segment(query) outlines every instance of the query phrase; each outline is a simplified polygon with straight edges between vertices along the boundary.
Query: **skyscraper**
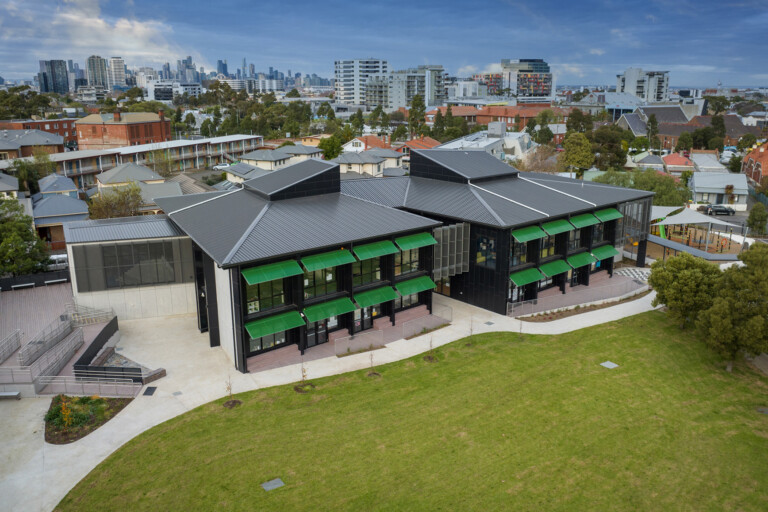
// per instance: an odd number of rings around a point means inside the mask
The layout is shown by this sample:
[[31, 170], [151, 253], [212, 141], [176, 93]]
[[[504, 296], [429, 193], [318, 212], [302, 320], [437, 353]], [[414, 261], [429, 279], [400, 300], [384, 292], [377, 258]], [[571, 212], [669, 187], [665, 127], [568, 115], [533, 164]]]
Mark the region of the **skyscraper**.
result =
[[639, 68], [629, 68], [622, 74], [617, 76], [617, 92], [625, 92], [636, 96], [643, 99], [647, 102], [662, 102], [668, 100], [669, 75], [669, 71], [645, 71]]
[[69, 81], [66, 62], [63, 60], [39, 60], [40, 69], [38, 76], [40, 92], [52, 92], [65, 95], [69, 92]]
[[110, 84], [113, 88], [115, 86], [122, 87], [126, 85], [125, 63], [122, 57], [111, 57], [109, 63], [109, 72]]
[[248, 77], [248, 69], [246, 63], [246, 59], [244, 56], [242, 63], [242, 77], [244, 78]]
[[228, 76], [228, 71], [227, 60], [225, 59], [223, 60], [218, 60], [217, 63], [217, 74], [222, 74], [220, 75]]
[[503, 59], [501, 63], [502, 71], [502, 87], [517, 97], [518, 103], [546, 102], [553, 100], [553, 77], [549, 65], [542, 59], [521, 59], [517, 60]]
[[89, 86], [100, 86], [108, 89], [109, 84], [106, 60], [99, 56], [93, 55], [88, 58], [86, 64], [88, 83]]

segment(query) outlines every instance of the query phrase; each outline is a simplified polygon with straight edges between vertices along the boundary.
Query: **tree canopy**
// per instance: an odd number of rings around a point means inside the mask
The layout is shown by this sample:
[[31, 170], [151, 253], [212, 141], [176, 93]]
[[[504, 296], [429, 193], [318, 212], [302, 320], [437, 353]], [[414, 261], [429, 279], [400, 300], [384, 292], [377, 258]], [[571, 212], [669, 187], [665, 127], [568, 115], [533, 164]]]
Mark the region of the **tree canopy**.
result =
[[566, 136], [563, 142], [564, 150], [564, 163], [569, 166], [582, 170], [587, 169], [591, 166], [594, 160], [594, 156], [590, 142], [584, 134], [580, 132], [569, 132]]
[[766, 222], [768, 222], [768, 213], [762, 202], [756, 202], [752, 208], [747, 219], [746, 223], [751, 232], [758, 235], [764, 235], [766, 231]]
[[33, 219], [24, 213], [24, 207], [15, 199], [0, 199], [0, 276], [9, 274], [16, 275], [22, 275], [36, 272], [42, 270], [44, 263], [48, 260], [47, 248], [33, 228]]
[[33, 115], [40, 115], [50, 108], [54, 100], [53, 96], [49, 94], [39, 94], [31, 89], [31, 87], [25, 85], [21, 86], [12, 87], [7, 90], [0, 90], [0, 119], [25, 119], [29, 118]]
[[591, 132], [593, 128], [593, 118], [588, 112], [586, 114], [579, 109], [574, 109], [569, 116], [566, 122], [566, 130], [569, 132], [579, 132], [584, 133]]
[[290, 98], [297, 98], [302, 97], [296, 88], [292, 88], [285, 96], [285, 97]]
[[686, 151], [690, 151], [693, 146], [693, 138], [691, 132], [683, 132], [679, 137], [677, 143], [675, 147], [675, 152]]
[[625, 130], [616, 125], [603, 125], [593, 132], [586, 134], [592, 143], [592, 151], [596, 155], [595, 166], [602, 170], [607, 170], [611, 168], [622, 168], [626, 162], [627, 151], [626, 147], [635, 139], [631, 131]]
[[423, 134], [426, 127], [425, 122], [425, 104], [422, 96], [417, 94], [413, 97], [409, 111], [408, 118], [408, 125], [409, 131], [413, 137], [414, 136]]
[[108, 187], [102, 188], [98, 195], [92, 198], [89, 208], [89, 217], [92, 219], [103, 219], [135, 216], [139, 215], [142, 202], [141, 191], [137, 184], [133, 183], [126, 186], [116, 187]]
[[323, 138], [318, 144], [318, 149], [322, 150], [324, 158], [328, 160], [338, 157], [342, 151], [342, 142], [336, 135], [332, 135], [334, 136]]
[[663, 174], [653, 170], [626, 172], [621, 172], [610, 170], [608, 172], [595, 178], [594, 182], [627, 187], [654, 192], [653, 204], [657, 206], [682, 206], [687, 202], [690, 196], [690, 192], [683, 179], [678, 181], [672, 176]]

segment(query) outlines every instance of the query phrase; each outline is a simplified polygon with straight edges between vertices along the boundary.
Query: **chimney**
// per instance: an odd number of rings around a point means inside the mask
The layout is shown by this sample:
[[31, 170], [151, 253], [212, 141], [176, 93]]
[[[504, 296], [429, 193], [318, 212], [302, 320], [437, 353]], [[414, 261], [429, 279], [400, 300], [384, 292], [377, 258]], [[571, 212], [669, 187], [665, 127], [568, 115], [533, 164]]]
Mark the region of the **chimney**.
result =
[[164, 119], [164, 112], [163, 110], [159, 110], [158, 113], [160, 120], [163, 121]]
[[121, 114], [119, 109], [114, 112], [113, 117], [114, 122], [120, 122], [121, 120]]

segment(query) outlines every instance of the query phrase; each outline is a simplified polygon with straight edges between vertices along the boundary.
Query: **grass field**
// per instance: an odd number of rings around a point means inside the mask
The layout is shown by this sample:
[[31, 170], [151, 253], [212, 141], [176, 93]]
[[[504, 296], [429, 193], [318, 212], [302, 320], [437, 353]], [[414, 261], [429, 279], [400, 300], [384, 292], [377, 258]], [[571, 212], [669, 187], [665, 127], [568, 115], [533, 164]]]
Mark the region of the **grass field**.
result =
[[[768, 416], [757, 413], [755, 407], [768, 406], [768, 380], [741, 363], [732, 374], [689, 333], [669, 324], [663, 313], [653, 312], [561, 336], [527, 336], [522, 340], [514, 333], [484, 334], [461, 340], [437, 350], [438, 363], [427, 363], [420, 357], [376, 368], [381, 378], [366, 377], [367, 370], [313, 381], [318, 387], [306, 394], [297, 394], [289, 385], [237, 395], [244, 405], [230, 410], [221, 406], [225, 399], [208, 404], [147, 431], [118, 450], [75, 487], [58, 506], [62, 510], [253, 510], [257, 511], [488, 510], [766, 510], [768, 502]], [[259, 484], [280, 476], [286, 486], [266, 493]], [[598, 365], [608, 359], [621, 365], [610, 371]]]

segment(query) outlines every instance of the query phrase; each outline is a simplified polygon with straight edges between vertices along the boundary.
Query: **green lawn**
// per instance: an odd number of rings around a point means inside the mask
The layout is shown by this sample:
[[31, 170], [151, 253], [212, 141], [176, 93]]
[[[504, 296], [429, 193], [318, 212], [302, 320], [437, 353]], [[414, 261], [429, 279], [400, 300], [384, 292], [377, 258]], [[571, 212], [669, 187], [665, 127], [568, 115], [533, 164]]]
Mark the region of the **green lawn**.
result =
[[[481, 510], [766, 510], [768, 502], [768, 416], [757, 413], [755, 407], [768, 406], [768, 380], [741, 363], [732, 374], [689, 333], [669, 324], [663, 313], [654, 312], [561, 336], [527, 336], [521, 341], [516, 333], [495, 333], [464, 339], [437, 350], [439, 363], [427, 363], [420, 357], [377, 368], [382, 378], [369, 378], [364, 371], [313, 381], [318, 387], [304, 396], [285, 386], [241, 394], [244, 405], [229, 411], [218, 400], [146, 431], [113, 454], [74, 488], [58, 507], [62, 510], [252, 510], [256, 511]], [[266, 493], [258, 484], [279, 476], [286, 486]], [[621, 365], [612, 371], [598, 365], [608, 359]]]

